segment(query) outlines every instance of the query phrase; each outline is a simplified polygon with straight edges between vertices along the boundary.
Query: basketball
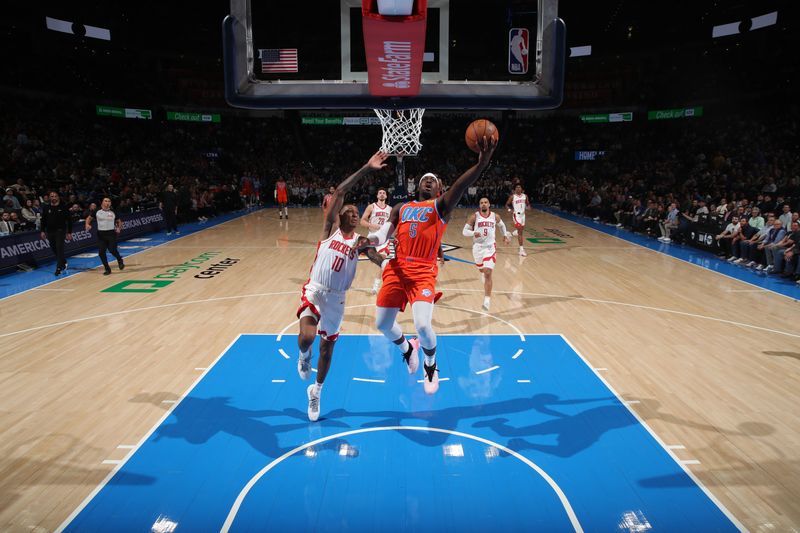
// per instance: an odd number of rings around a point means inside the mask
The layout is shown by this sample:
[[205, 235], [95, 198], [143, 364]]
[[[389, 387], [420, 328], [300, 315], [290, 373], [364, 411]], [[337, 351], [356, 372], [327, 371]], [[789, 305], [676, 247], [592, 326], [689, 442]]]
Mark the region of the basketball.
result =
[[465, 140], [468, 147], [475, 152], [479, 152], [478, 140], [485, 136], [494, 138], [496, 143], [499, 139], [499, 133], [495, 125], [487, 119], [478, 119], [469, 124], [465, 134]]

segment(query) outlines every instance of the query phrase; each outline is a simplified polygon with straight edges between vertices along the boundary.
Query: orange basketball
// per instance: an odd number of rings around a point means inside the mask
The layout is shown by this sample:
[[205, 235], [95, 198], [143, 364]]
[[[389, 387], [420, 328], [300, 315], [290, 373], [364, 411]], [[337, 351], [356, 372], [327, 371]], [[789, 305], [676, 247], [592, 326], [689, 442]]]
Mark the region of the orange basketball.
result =
[[479, 152], [478, 139], [482, 139], [484, 136], [488, 138], [493, 137], [496, 143], [499, 139], [499, 133], [495, 125], [490, 121], [486, 119], [477, 119], [470, 124], [467, 129], [465, 135], [465, 140], [468, 147], [475, 152]]

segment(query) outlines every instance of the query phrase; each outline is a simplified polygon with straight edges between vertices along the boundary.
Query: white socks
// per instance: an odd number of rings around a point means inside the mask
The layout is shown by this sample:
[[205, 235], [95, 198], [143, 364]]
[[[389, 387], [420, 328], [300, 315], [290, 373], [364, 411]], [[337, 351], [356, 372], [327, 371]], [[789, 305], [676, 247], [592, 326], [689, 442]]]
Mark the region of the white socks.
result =
[[427, 353], [424, 357], [424, 364], [429, 367], [435, 365], [436, 360], [435, 355], [431, 356], [428, 356]]

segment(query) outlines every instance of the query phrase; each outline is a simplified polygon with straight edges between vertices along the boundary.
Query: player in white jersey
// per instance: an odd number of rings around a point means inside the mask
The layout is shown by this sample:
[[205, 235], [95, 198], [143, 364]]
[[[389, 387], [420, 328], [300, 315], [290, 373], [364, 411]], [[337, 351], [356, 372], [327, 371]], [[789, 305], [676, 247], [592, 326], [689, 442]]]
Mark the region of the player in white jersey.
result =
[[489, 311], [492, 286], [492, 274], [496, 261], [496, 229], [500, 230], [506, 244], [510, 243], [511, 234], [507, 230], [499, 215], [491, 211], [489, 199], [484, 197], [479, 200], [479, 210], [471, 215], [464, 227], [462, 233], [465, 237], [473, 237], [473, 256], [477, 267], [482, 274], [485, 294], [482, 309]]
[[298, 345], [300, 350], [297, 368], [301, 379], [307, 380], [311, 372], [311, 348], [318, 331], [320, 336], [320, 342], [316, 382], [307, 388], [308, 406], [308, 417], [312, 422], [319, 418], [321, 389], [330, 367], [334, 345], [339, 333], [344, 311], [346, 291], [350, 288], [355, 275], [359, 253], [366, 250], [369, 258], [378, 264], [383, 260], [369, 244], [369, 240], [355, 232], [359, 222], [358, 208], [353, 205], [343, 205], [345, 195], [360, 178], [376, 170], [384, 168], [387, 154], [377, 151], [363, 167], [343, 181], [334, 191], [324, 218], [323, 229], [308, 281], [304, 284], [301, 294], [301, 304], [297, 312], [299, 323]]
[[[368, 205], [360, 221], [361, 226], [368, 228], [369, 232], [373, 233], [380, 229], [388, 220], [391, 213], [392, 207], [386, 203], [388, 195], [386, 189], [379, 189], [377, 192], [377, 201]], [[394, 241], [390, 241], [376, 250], [384, 259], [381, 265], [381, 273], [390, 260], [393, 256], [393, 250], [390, 248]], [[382, 282], [381, 276], [375, 278], [372, 289], [372, 294], [377, 294]]]
[[523, 191], [522, 185], [517, 184], [512, 195], [507, 199], [506, 206], [509, 211], [513, 213], [513, 223], [515, 228], [513, 235], [518, 236], [519, 250], [519, 256], [527, 256], [523, 246], [526, 209], [527, 210], [531, 208], [528, 197]]

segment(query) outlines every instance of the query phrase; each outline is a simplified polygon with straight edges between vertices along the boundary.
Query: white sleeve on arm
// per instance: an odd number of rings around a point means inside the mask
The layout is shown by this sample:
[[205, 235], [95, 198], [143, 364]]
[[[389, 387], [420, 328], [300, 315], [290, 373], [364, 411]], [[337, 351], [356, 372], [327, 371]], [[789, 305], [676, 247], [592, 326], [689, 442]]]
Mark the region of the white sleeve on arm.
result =
[[474, 235], [474, 231], [470, 225], [469, 224], [465, 224], [464, 229], [463, 227], [462, 234], [466, 237], [473, 237]]
[[376, 231], [368, 234], [368, 238], [371, 245], [376, 246], [381, 246], [388, 240], [389, 236], [393, 234], [394, 226], [391, 222], [387, 222]]
[[507, 230], [507, 229], [504, 222], [503, 222], [501, 218], [498, 223], [498, 227], [501, 231], [505, 238], [506, 237], [510, 237], [511, 235]]

